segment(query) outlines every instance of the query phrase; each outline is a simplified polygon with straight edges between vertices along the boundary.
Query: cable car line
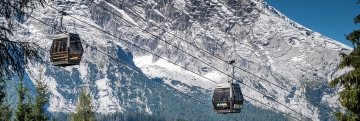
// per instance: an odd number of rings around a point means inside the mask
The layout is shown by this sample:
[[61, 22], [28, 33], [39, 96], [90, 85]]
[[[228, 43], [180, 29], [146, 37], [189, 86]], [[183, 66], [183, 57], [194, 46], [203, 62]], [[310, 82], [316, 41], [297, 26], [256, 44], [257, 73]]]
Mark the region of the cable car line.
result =
[[[215, 113], [219, 114], [220, 113], [241, 113], [241, 109], [242, 111], [244, 108], [244, 96], [241, 90], [239, 83], [233, 83], [234, 79], [230, 79], [227, 83], [216, 84], [215, 87], [212, 97], [212, 102], [215, 112]], [[235, 64], [235, 60], [232, 60], [228, 63], [233, 67], [232, 69], [233, 73], [232, 71], [233, 78], [235, 73], [233, 64]]]
[[[99, 50], [95, 47], [88, 45], [90, 44], [82, 43], [93, 49], [115, 60], [116, 60], [121, 63], [129, 67], [133, 70], [137, 71], [144, 75], [150, 79], [152, 79], [152, 77], [144, 73], [140, 70], [139, 70], [124, 62], [119, 59], [112, 56], [106, 53]], [[188, 97], [194, 100], [199, 103], [204, 105], [212, 109], [213, 109], [212, 107], [207, 104], [202, 102], [199, 100], [188, 94], [186, 94], [175, 88], [167, 84], [163, 83], [160, 84], [162, 84], [166, 87], [168, 87]], [[53, 28], [52, 26], [34, 17], [30, 15], [28, 16], [31, 17], [44, 24], [49, 26], [49, 27]], [[40, 50], [46, 51], [45, 49], [38, 45], [39, 44], [34, 43], [34, 45], [38, 46], [38, 48], [42, 49]], [[236, 121], [238, 121], [238, 120], [226, 114], [223, 114], [226, 116]]]
[[[224, 62], [228, 62], [227, 61], [213, 54], [208, 51], [196, 46], [196, 45], [193, 44], [180, 37], [179, 37], [163, 28], [159, 27], [158, 25], [154, 24], [143, 18], [133, 13], [128, 10], [117, 7], [118, 8], [128, 12], [129, 13], [149, 23], [171, 35], [191, 45], [197, 49], [201, 50], [206, 53]], [[256, 75], [247, 70], [243, 69], [238, 66], [235, 66], [236, 68], [241, 70], [251, 75], [269, 83], [282, 89], [299, 97], [304, 99], [309, 102], [319, 106], [329, 111], [334, 112], [334, 110], [326, 107], [322, 105], [321, 104], [310, 100], [305, 97], [298, 94], [294, 93], [291, 91], [274, 83], [269, 81], [262, 77]], [[133, 23], [121, 16], [105, 8], [91, 0], [90, 0], [92, 3], [115, 15], [119, 17], [128, 23], [129, 23], [139, 28], [153, 36], [160, 39], [174, 47], [179, 50], [183, 51], [183, 52], [188, 54], [189, 53], [185, 52], [178, 47], [172, 45], [164, 40], [158, 36], [153, 34], [137, 25]], [[219, 70], [209, 65], [208, 63], [201, 61], [202, 62], [207, 65], [224, 74], [228, 76], [231, 76], [227, 74], [226, 74]], [[117, 6], [111, 2], [107, 1], [109, 0], [103, 0], [110, 4]], [[194, 58], [196, 58], [195, 56]]]
[[[70, 15], [69, 16], [71, 17], [94, 28], [98, 29], [98, 30], [103, 32], [114, 37], [119, 39], [138, 48], [147, 52], [158, 57], [167, 61], [175, 65], [191, 72], [208, 80], [218, 84], [217, 82], [201, 75], [196, 73], [195, 72], [185, 68], [186, 67], [183, 67], [177, 64], [176, 63], [169, 60], [154, 53], [139, 46], [130, 42], [130, 41], [123, 39], [112, 34], [95, 26], [81, 20], [77, 18]], [[289, 107], [279, 102], [274, 99], [272, 99], [273, 101], [278, 103], [291, 110], [296, 113], [309, 119], [311, 118], [309, 118]], [[257, 89], [252, 88], [249, 86], [243, 83], [242, 84], [244, 85], [255, 91], [256, 91], [265, 96], [270, 97], [265, 94], [261, 93], [262, 92], [255, 90]], [[60, 11], [62, 10], [59, 10], [49, 5], [45, 4], [46, 5], [56, 10]], [[226, 76], [227, 74], [230, 78], [234, 79], [236, 78], [229, 76], [227, 73]], [[196, 59], [200, 60], [201, 62], [201, 60], [191, 55], [193, 57]], [[225, 72], [219, 71], [223, 73]]]
[[[174, 48], [175, 49], [179, 50], [188, 55], [194, 58], [208, 66], [227, 76], [231, 77], [232, 76], [214, 67], [210, 64], [198, 58], [182, 49], [174, 45], [160, 37], [152, 33], [147, 30], [142, 28], [139, 26], [135, 24], [130, 22], [129, 20], [123, 19], [123, 20], [127, 21], [127, 22], [132, 24], [132, 25], [136, 26], [147, 33], [148, 33], [153, 36], [166, 43], [167, 44], [168, 44]], [[109, 10], [93, 2], [93, 3], [114, 14], [115, 15], [120, 17], [120, 16]]]
[[[212, 66], [205, 62], [190, 54], [166, 41], [160, 37], [148, 31], [133, 23], [121, 16], [111, 11], [96, 3], [92, 1], [90, 1], [94, 4], [111, 13], [119, 17], [128, 23], [133, 25], [148, 33], [170, 45], [179, 50], [189, 55], [207, 65], [224, 74], [229, 77], [233, 78], [234, 79], [232, 76], [227, 74]], [[202, 50], [207, 53], [214, 56], [215, 57], [225, 62], [228, 62], [218, 57], [203, 49], [192, 44], [177, 36], [156, 25], [155, 25], [140, 17], [139, 17], [133, 13], [129, 12], [130, 13], [137, 17], [142, 19], [142, 20], [146, 21], [151, 24], [168, 33], [169, 33], [175, 37], [180, 39], [193, 46], [197, 48], [198, 49]], [[278, 87], [291, 93], [292, 93], [292, 92], [267, 80], [252, 73], [246, 70], [240, 68], [240, 67], [234, 66], [241, 70], [254, 76], [257, 77], [262, 80], [269, 82], [269, 83]], [[309, 102], [313, 103], [328, 110], [333, 111], [333, 110], [327, 108], [315, 102], [309, 100], [300, 95], [294, 93], [292, 94], [296, 95], [308, 101]], [[105, 0], [107, 2], [115, 6], [114, 4]], [[129, 10], [122, 9], [122, 10], [127, 11]], [[252, 88], [249, 86], [248, 86], [248, 87]], [[215, 82], [214, 80], [213, 82]]]
[[[124, 64], [129, 67], [132, 68], [135, 70], [136, 70], [148, 77], [150, 78], [152, 78], [139, 70], [133, 68], [135, 67], [133, 67], [131, 66], [126, 63], [121, 61], [120, 59], [113, 57], [112, 56], [101, 51], [96, 48], [89, 45], [85, 43], [83, 44], [85, 44], [97, 51], [110, 57], [110, 58], [114, 59], [123, 64]], [[180, 91], [171, 86], [167, 85], [164, 85], [175, 90], [178, 92], [183, 94], [189, 97], [192, 97], [192, 99], [204, 105], [206, 103], [202, 103], [200, 100], [200, 102], [196, 99], [191, 96]], [[32, 16], [29, 16], [44, 24], [50, 26], [48, 27], [54, 28], [54, 27], [36, 18]], [[288, 115], [293, 118], [297, 120], [299, 119], [294, 118], [294, 117], [287, 113], [285, 113], [281, 111], [278, 111], [286, 115]], [[40, 50], [47, 51], [44, 49], [40, 46], [35, 43], [34, 44], [40, 48], [42, 49]], [[225, 114], [224, 115], [228, 116], [228, 117], [233, 119], [233, 118]], [[257, 99], [251, 99], [256, 101], [259, 102], [261, 102], [256, 100]], [[266, 105], [267, 104], [261, 103], [262, 104]], [[243, 95], [247, 97], [249, 96]], [[205, 106], [209, 107], [208, 105]], [[212, 108], [211, 105], [210, 108]], [[235, 118], [234, 120], [236, 120]]]
[[[148, 52], [159, 57], [165, 59], [163, 60], [167, 60], [162, 57], [152, 53], [153, 52], [149, 52], [149, 51], [144, 49], [140, 47], [125, 40], [115, 36], [116, 35], [113, 35], [107, 32], [96, 27], [94, 27], [94, 25], [89, 24], [83, 21], [71, 16], [73, 18], [78, 20], [91, 26], [94, 28], [99, 29], [97, 30], [103, 31], [103, 32], [113, 36], [130, 44], [132, 44], [134, 46], [138, 47], [138, 48]], [[307, 118], [309, 118], [305, 116], [298, 112], [297, 112], [294, 110], [284, 105], [285, 107]], [[183, 67], [181, 67], [195, 74], [200, 75], [198, 74]], [[180, 66], [175, 63], [168, 60], [166, 61], [168, 61], [180, 67], [182, 66]], [[282, 105], [281, 103], [273, 99], [273, 101], [274, 101]], [[207, 79], [216, 83], [218, 83], [210, 79]], [[260, 91], [255, 90], [256, 89], [250, 88], [258, 92]], [[265, 96], [267, 95], [260, 93], [261, 94]], [[199, 75], [202, 77], [206, 78], [206, 77]], [[243, 84], [249, 87], [251, 87], [245, 84]], [[44, 24], [46, 24], [45, 22]]]
[[[138, 48], [151, 54], [156, 56], [169, 62], [175, 65], [191, 72], [199, 76], [203, 77], [202, 75], [199, 74], [193, 71], [191, 71], [187, 69], [186, 68], [179, 65], [174, 62], [173, 62], [150, 51], [143, 48], [138, 45], [135, 44], [128, 40], [126, 40], [122, 38], [118, 37], [114, 35], [109, 32], [106, 31], [99, 28], [94, 25], [92, 25], [86, 22], [74, 17], [70, 15], [68, 16], [71, 17], [75, 19], [92, 27], [93, 28], [98, 29], [100, 31], [104, 32], [104, 33], [114, 37], [129, 44]], [[206, 79], [215, 83], [219, 83], [206, 77], [204, 77], [205, 79]], [[49, 7], [51, 7], [56, 10], [61, 11], [51, 6]], [[50, 5], [46, 5], [48, 6]], [[194, 58], [196, 58], [195, 56]], [[224, 73], [223, 71], [222, 73]], [[229, 77], [231, 77], [230, 75]]]
[[[154, 78], [144, 73], [140, 70], [139, 70], [132, 66], [126, 63], [121, 60], [110, 55], [104, 52], [99, 50], [95, 47], [88, 45], [90, 44], [84, 43], [82, 43], [86, 45], [92, 49], [93, 49], [99, 52], [100, 53], [105, 55], [116, 61], [117, 61], [122, 64], [130, 68], [134, 71], [140, 72], [142, 74], [150, 79]], [[179, 93], [180, 93], [193, 100], [195, 100], [195, 101], [212, 109], [212, 107], [205, 103], [200, 101], [200, 100], [197, 99], [192, 96], [181, 91], [165, 83], [160, 83], [166, 87], [170, 88], [178, 92]], [[226, 116], [234, 120], [234, 121], [238, 121], [238, 120], [226, 114], [223, 114]], [[41, 50], [46, 51], [46, 50], [36, 44], [34, 45], [39, 46], [37, 47], [41, 48]]]
[[[283, 112], [278, 109], [267, 105], [266, 104], [259, 101], [249, 96], [243, 95], [246, 97], [257, 102], [262, 104], [268, 106], [268, 107], [280, 112]], [[296, 117], [289, 115], [291, 114], [285, 113], [283, 113], [289, 116], [294, 119], [299, 120], [297, 121], [301, 121], [301, 119], [295, 118]]]

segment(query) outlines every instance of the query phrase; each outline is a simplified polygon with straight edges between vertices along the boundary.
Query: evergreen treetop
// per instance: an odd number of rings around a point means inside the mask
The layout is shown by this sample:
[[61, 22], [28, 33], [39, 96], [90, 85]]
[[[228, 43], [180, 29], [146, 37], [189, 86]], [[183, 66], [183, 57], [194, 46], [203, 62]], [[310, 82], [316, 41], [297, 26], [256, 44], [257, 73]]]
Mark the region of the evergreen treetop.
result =
[[26, 111], [27, 112], [28, 105], [25, 103], [26, 95], [27, 91], [28, 91], [26, 87], [24, 86], [24, 82], [22, 78], [19, 85], [18, 89], [17, 87], [18, 94], [18, 98], [17, 107], [15, 111], [15, 120], [18, 121], [25, 121], [27, 115]]
[[[343, 69], [345, 67], [351, 67], [354, 69], [334, 79], [330, 82], [330, 85], [334, 87], [338, 85], [345, 87], [343, 88], [345, 89], [340, 92], [339, 93], [339, 99], [341, 106], [345, 108], [345, 113], [340, 112], [336, 112], [335, 115], [340, 121], [360, 121], [360, 45], [360, 30], [355, 30], [345, 37], [347, 38], [346, 39], [350, 41], [353, 45], [354, 49], [349, 55], [342, 53], [343, 60], [339, 66], [340, 69]], [[360, 22], [360, 14], [354, 18], [354, 23], [356, 24]], [[360, 4], [360, 0], [358, 0], [357, 4]]]
[[32, 107], [33, 107], [32, 115], [33, 115], [34, 120], [39, 121], [46, 121], [50, 119], [51, 118], [47, 115], [45, 113], [46, 110], [44, 106], [48, 103], [48, 92], [49, 92], [47, 87], [45, 83], [44, 82], [43, 70], [39, 70], [39, 76], [37, 80], [36, 78], [36, 83], [35, 88], [36, 86], [36, 92], [39, 94], [35, 97], [35, 101]]
[[83, 89], [80, 93], [78, 99], [76, 110], [76, 112], [75, 113], [71, 113], [71, 121], [95, 121], [95, 110], [94, 112], [92, 101], [90, 92], [86, 89]]
[[10, 36], [14, 36], [12, 32], [16, 30], [16, 23], [20, 23], [24, 22], [24, 16], [26, 11], [32, 10], [45, 3], [45, 0], [0, 0], [0, 18], [2, 18], [0, 21], [0, 106], [2, 111], [0, 113], [0, 119], [3, 119], [11, 115], [11, 110], [8, 108], [10, 107], [8, 102], [5, 102], [6, 93], [5, 90], [6, 85], [6, 81], [9, 80], [16, 75], [22, 78], [24, 73], [24, 66], [28, 61], [39, 60], [41, 61], [41, 59], [38, 55], [37, 50], [34, 48], [29, 46], [29, 43], [12, 40], [9, 39]]

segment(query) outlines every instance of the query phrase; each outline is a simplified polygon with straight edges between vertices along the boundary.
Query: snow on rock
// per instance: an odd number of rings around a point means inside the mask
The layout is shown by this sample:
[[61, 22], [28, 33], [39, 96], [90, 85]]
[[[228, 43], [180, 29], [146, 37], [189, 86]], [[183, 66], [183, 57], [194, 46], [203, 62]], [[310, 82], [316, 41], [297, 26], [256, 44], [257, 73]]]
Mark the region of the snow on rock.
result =
[[[135, 107], [145, 111], [150, 114], [152, 113], [144, 95], [132, 98], [125, 98], [133, 91], [126, 87], [132, 85], [130, 78], [135, 72], [122, 72], [123, 67], [114, 63], [110, 58], [94, 50], [99, 50], [116, 58], [119, 46], [125, 49], [130, 53], [136, 67], [149, 76], [163, 78], [165, 83], [170, 85], [172, 80], [176, 80], [190, 86], [196, 86], [206, 89], [213, 89], [216, 83], [223, 83], [230, 78], [223, 73], [229, 73], [229, 65], [226, 61], [235, 59], [237, 68], [235, 70], [235, 78], [241, 81], [244, 95], [257, 99], [268, 106], [252, 101], [248, 101], [254, 105], [270, 109], [275, 108], [296, 117], [302, 117], [297, 114], [266, 97], [270, 97], [314, 120], [319, 120], [320, 116], [320, 107], [313, 104], [298, 96], [305, 97], [313, 93], [311, 89], [322, 84], [323, 89], [329, 89], [327, 82], [345, 72], [336, 68], [342, 59], [338, 53], [342, 52], [349, 53], [352, 48], [321, 35], [291, 20], [262, 0], [239, 0], [230, 2], [225, 0], [197, 1], [193, 2], [189, 0], [175, 0], [162, 3], [152, 0], [145, 2], [123, 2], [120, 7], [102, 0], [95, 1], [97, 5], [101, 4], [116, 12], [121, 18], [94, 5], [82, 1], [72, 0], [72, 2], [57, 2], [52, 5], [72, 14], [71, 16], [81, 19], [84, 23], [69, 17], [64, 17], [63, 24], [68, 32], [78, 33], [82, 39], [85, 52], [80, 65], [75, 67], [55, 68], [47, 65], [49, 75], [45, 77], [51, 93], [49, 111], [73, 111], [76, 100], [68, 97], [75, 98], [81, 85], [86, 82], [94, 84], [94, 101], [97, 106], [95, 110], [102, 113], [125, 112], [127, 107], [122, 105], [132, 103]], [[17, 35], [13, 39], [39, 43], [48, 50], [55, 32], [53, 27], [59, 27], [58, 11], [48, 7], [33, 10], [33, 15], [37, 18], [44, 21], [52, 27], [49, 27], [31, 18], [20, 24]], [[319, 103], [335, 108], [340, 107], [336, 101], [337, 89], [321, 94]], [[113, 37], [88, 25], [93, 25], [122, 39]], [[190, 93], [187, 89], [179, 85], [171, 85], [184, 92]], [[132, 24], [138, 25], [147, 31], [142, 31]], [[147, 32], [162, 38], [166, 43], [153, 36]], [[161, 59], [145, 51], [160, 55]], [[49, 58], [49, 54], [45, 51], [44, 58]], [[131, 90], [124, 94], [120, 88], [124, 90]], [[129, 11], [140, 17], [130, 15]], [[120, 96], [116, 96], [116, 92], [121, 92]], [[253, 75], [266, 79], [266, 81], [258, 78]], [[125, 5], [127, 11], [121, 10]], [[72, 81], [77, 78], [83, 81]], [[151, 22], [150, 23], [140, 19], [142, 18]], [[154, 27], [159, 25], [162, 29]], [[171, 32], [175, 37], [166, 32]], [[246, 84], [252, 88], [244, 86]], [[130, 41], [129, 43], [122, 40]]]
[[97, 87], [99, 91], [96, 97], [98, 97], [96, 102], [95, 103], [96, 107], [97, 105], [97, 112], [110, 113], [119, 112], [123, 112], [124, 110], [125, 109], [121, 107], [120, 104], [119, 100], [113, 95], [114, 91], [112, 89], [109, 85], [109, 80], [106, 78], [98, 80], [96, 82]]
[[114, 9], [118, 11], [120, 14], [121, 12], [122, 17], [123, 17], [128, 21], [129, 21], [134, 24], [137, 25], [137, 24], [130, 16], [125, 13], [125, 11], [120, 9], [116, 6], [115, 6], [112, 4], [105, 1], [104, 2], [106, 3]]
[[[162, 59], [160, 59], [154, 62], [152, 62], [153, 56], [149, 55], [150, 56], [145, 56], [137, 58], [134, 58], [134, 61], [137, 66], [140, 67], [145, 74], [151, 75], [154, 77], [158, 77], [167, 78], [173, 80], [179, 80], [189, 85], [202, 87], [206, 89], [209, 89], [214, 88], [214, 84], [205, 84], [201, 82], [205, 81], [209, 81], [200, 76], [190, 72], [178, 66], [168, 62]], [[212, 77], [217, 77], [214, 80], [221, 78], [217, 75], [214, 75], [210, 74], [207, 76]]]

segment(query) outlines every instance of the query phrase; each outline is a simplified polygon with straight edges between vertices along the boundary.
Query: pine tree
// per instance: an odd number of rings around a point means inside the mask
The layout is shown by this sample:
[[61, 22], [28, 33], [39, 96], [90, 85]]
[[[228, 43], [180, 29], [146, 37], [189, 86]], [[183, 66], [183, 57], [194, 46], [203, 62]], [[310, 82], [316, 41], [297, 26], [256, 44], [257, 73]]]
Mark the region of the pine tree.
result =
[[[338, 85], [345, 87], [343, 88], [345, 89], [340, 92], [339, 93], [339, 99], [341, 106], [345, 108], [346, 113], [336, 112], [335, 115], [340, 121], [360, 121], [360, 45], [360, 30], [355, 30], [348, 35], [347, 34], [346, 39], [350, 41], [353, 45], [354, 49], [351, 53], [347, 55], [343, 53], [341, 54], [343, 58], [343, 60], [339, 66], [340, 69], [343, 69], [345, 67], [351, 67], [354, 69], [353, 70], [342, 75], [334, 79], [330, 82], [330, 85], [334, 87]], [[356, 24], [360, 22], [360, 13], [356, 18], [355, 16], [354, 23]], [[360, 0], [358, 0], [357, 4], [359, 4]]]
[[12, 111], [10, 109], [10, 103], [9, 105], [8, 100], [5, 100], [6, 96], [5, 88], [6, 84], [5, 80], [1, 77], [3, 77], [1, 71], [0, 74], [0, 121], [9, 121], [11, 119]]
[[50, 119], [50, 117], [44, 113], [46, 109], [44, 107], [48, 101], [48, 89], [46, 85], [43, 80], [44, 78], [43, 74], [43, 70], [39, 70], [39, 77], [36, 81], [36, 91], [38, 94], [35, 98], [35, 103], [34, 101], [33, 107], [32, 116], [34, 120], [39, 121], [46, 121]]
[[19, 88], [17, 88], [18, 94], [18, 99], [19, 97], [17, 104], [17, 108], [15, 112], [15, 117], [16, 119], [14, 120], [19, 121], [25, 121], [27, 114], [28, 116], [27, 112], [29, 107], [25, 102], [24, 104], [26, 97], [27, 89], [24, 85], [24, 82], [22, 78], [20, 82]]
[[4, 18], [0, 22], [0, 107], [3, 111], [0, 111], [0, 120], [5, 119], [4, 120], [8, 119], [9, 112], [11, 112], [10, 108], [9, 103], [5, 102], [6, 94], [5, 90], [6, 84], [6, 80], [10, 78], [15, 74], [22, 78], [24, 72], [24, 64], [28, 60], [32, 61], [37, 60], [41, 60], [35, 48], [30, 47], [28, 43], [18, 42], [10, 40], [8, 36], [13, 36], [14, 24], [17, 21], [23, 22], [23, 20], [25, 13], [24, 11], [27, 11], [31, 9], [34, 9], [41, 4], [45, 3], [45, 0], [1, 0], [0, 5], [0, 18]]
[[75, 113], [71, 113], [71, 121], [95, 121], [95, 113], [93, 109], [91, 98], [90, 92], [88, 90], [84, 89], [80, 92], [78, 99], [76, 110], [76, 112]]
[[32, 47], [27, 43], [13, 41], [9, 39], [9, 36], [13, 36], [14, 24], [16, 21], [20, 22], [24, 22], [24, 18], [25, 12], [23, 11], [28, 11], [31, 9], [36, 9], [39, 5], [43, 5], [45, 2], [45, 0], [1, 0], [0, 5], [0, 18], [4, 18], [0, 22], [0, 110], [1, 108], [0, 115], [0, 120], [7, 120], [9, 115], [11, 115], [11, 111], [9, 107], [10, 107], [8, 102], [4, 102], [6, 95], [5, 89], [6, 85], [6, 81], [4, 80], [11, 78], [12, 74], [16, 74], [20, 77], [22, 77], [24, 73], [24, 68], [23, 64], [27, 62], [27, 60], [33, 61], [36, 60], [42, 60], [38, 54], [36, 49]]
[[0, 106], [0, 113], [1, 111], [0, 116], [0, 121], [10, 121], [11, 119], [12, 114], [12, 110], [10, 110], [10, 105], [7, 99], [6, 102], [5, 102], [1, 105]]
[[23, 11], [28, 11], [28, 10], [37, 8], [41, 4], [45, 3], [45, 0], [0, 0], [0, 18], [4, 19], [0, 21], [0, 108], [4, 111], [0, 111], [0, 119], [7, 119], [9, 112], [11, 112], [9, 108], [9, 104], [4, 101], [6, 96], [5, 88], [7, 79], [11, 78], [12, 74], [19, 75], [17, 76], [22, 77], [24, 73], [24, 68], [23, 64], [27, 62], [27, 60], [33, 61], [36, 60], [41, 60], [40, 56], [37, 53], [36, 48], [30, 47], [28, 43], [18, 42], [9, 40], [9, 36], [13, 36], [14, 24], [17, 21], [23, 22], [23, 17], [26, 13]]
[[27, 89], [26, 91], [26, 95], [24, 96], [27, 96], [27, 102], [23, 104], [24, 106], [24, 108], [25, 112], [23, 112], [25, 115], [25, 120], [22, 121], [32, 121], [34, 120], [33, 107], [32, 102], [33, 102], [29, 91]]

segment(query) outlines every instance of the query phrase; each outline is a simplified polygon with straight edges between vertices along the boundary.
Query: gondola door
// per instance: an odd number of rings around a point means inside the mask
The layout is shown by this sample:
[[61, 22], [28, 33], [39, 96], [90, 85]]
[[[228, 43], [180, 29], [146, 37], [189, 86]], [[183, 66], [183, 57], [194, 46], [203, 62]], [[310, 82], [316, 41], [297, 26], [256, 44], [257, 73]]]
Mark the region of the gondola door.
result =
[[76, 64], [80, 63], [83, 52], [83, 50], [80, 38], [78, 34], [75, 34], [69, 33], [70, 37], [69, 46], [69, 58], [70, 56], [69, 60], [70, 60], [69, 62], [75, 65], [78, 65]]
[[233, 96], [232, 100], [233, 102], [231, 107], [232, 107], [233, 112], [241, 112], [241, 109], [244, 109], [244, 105], [243, 104], [244, 100], [240, 87], [237, 87], [237, 85], [233, 85], [235, 86], [232, 89]]

